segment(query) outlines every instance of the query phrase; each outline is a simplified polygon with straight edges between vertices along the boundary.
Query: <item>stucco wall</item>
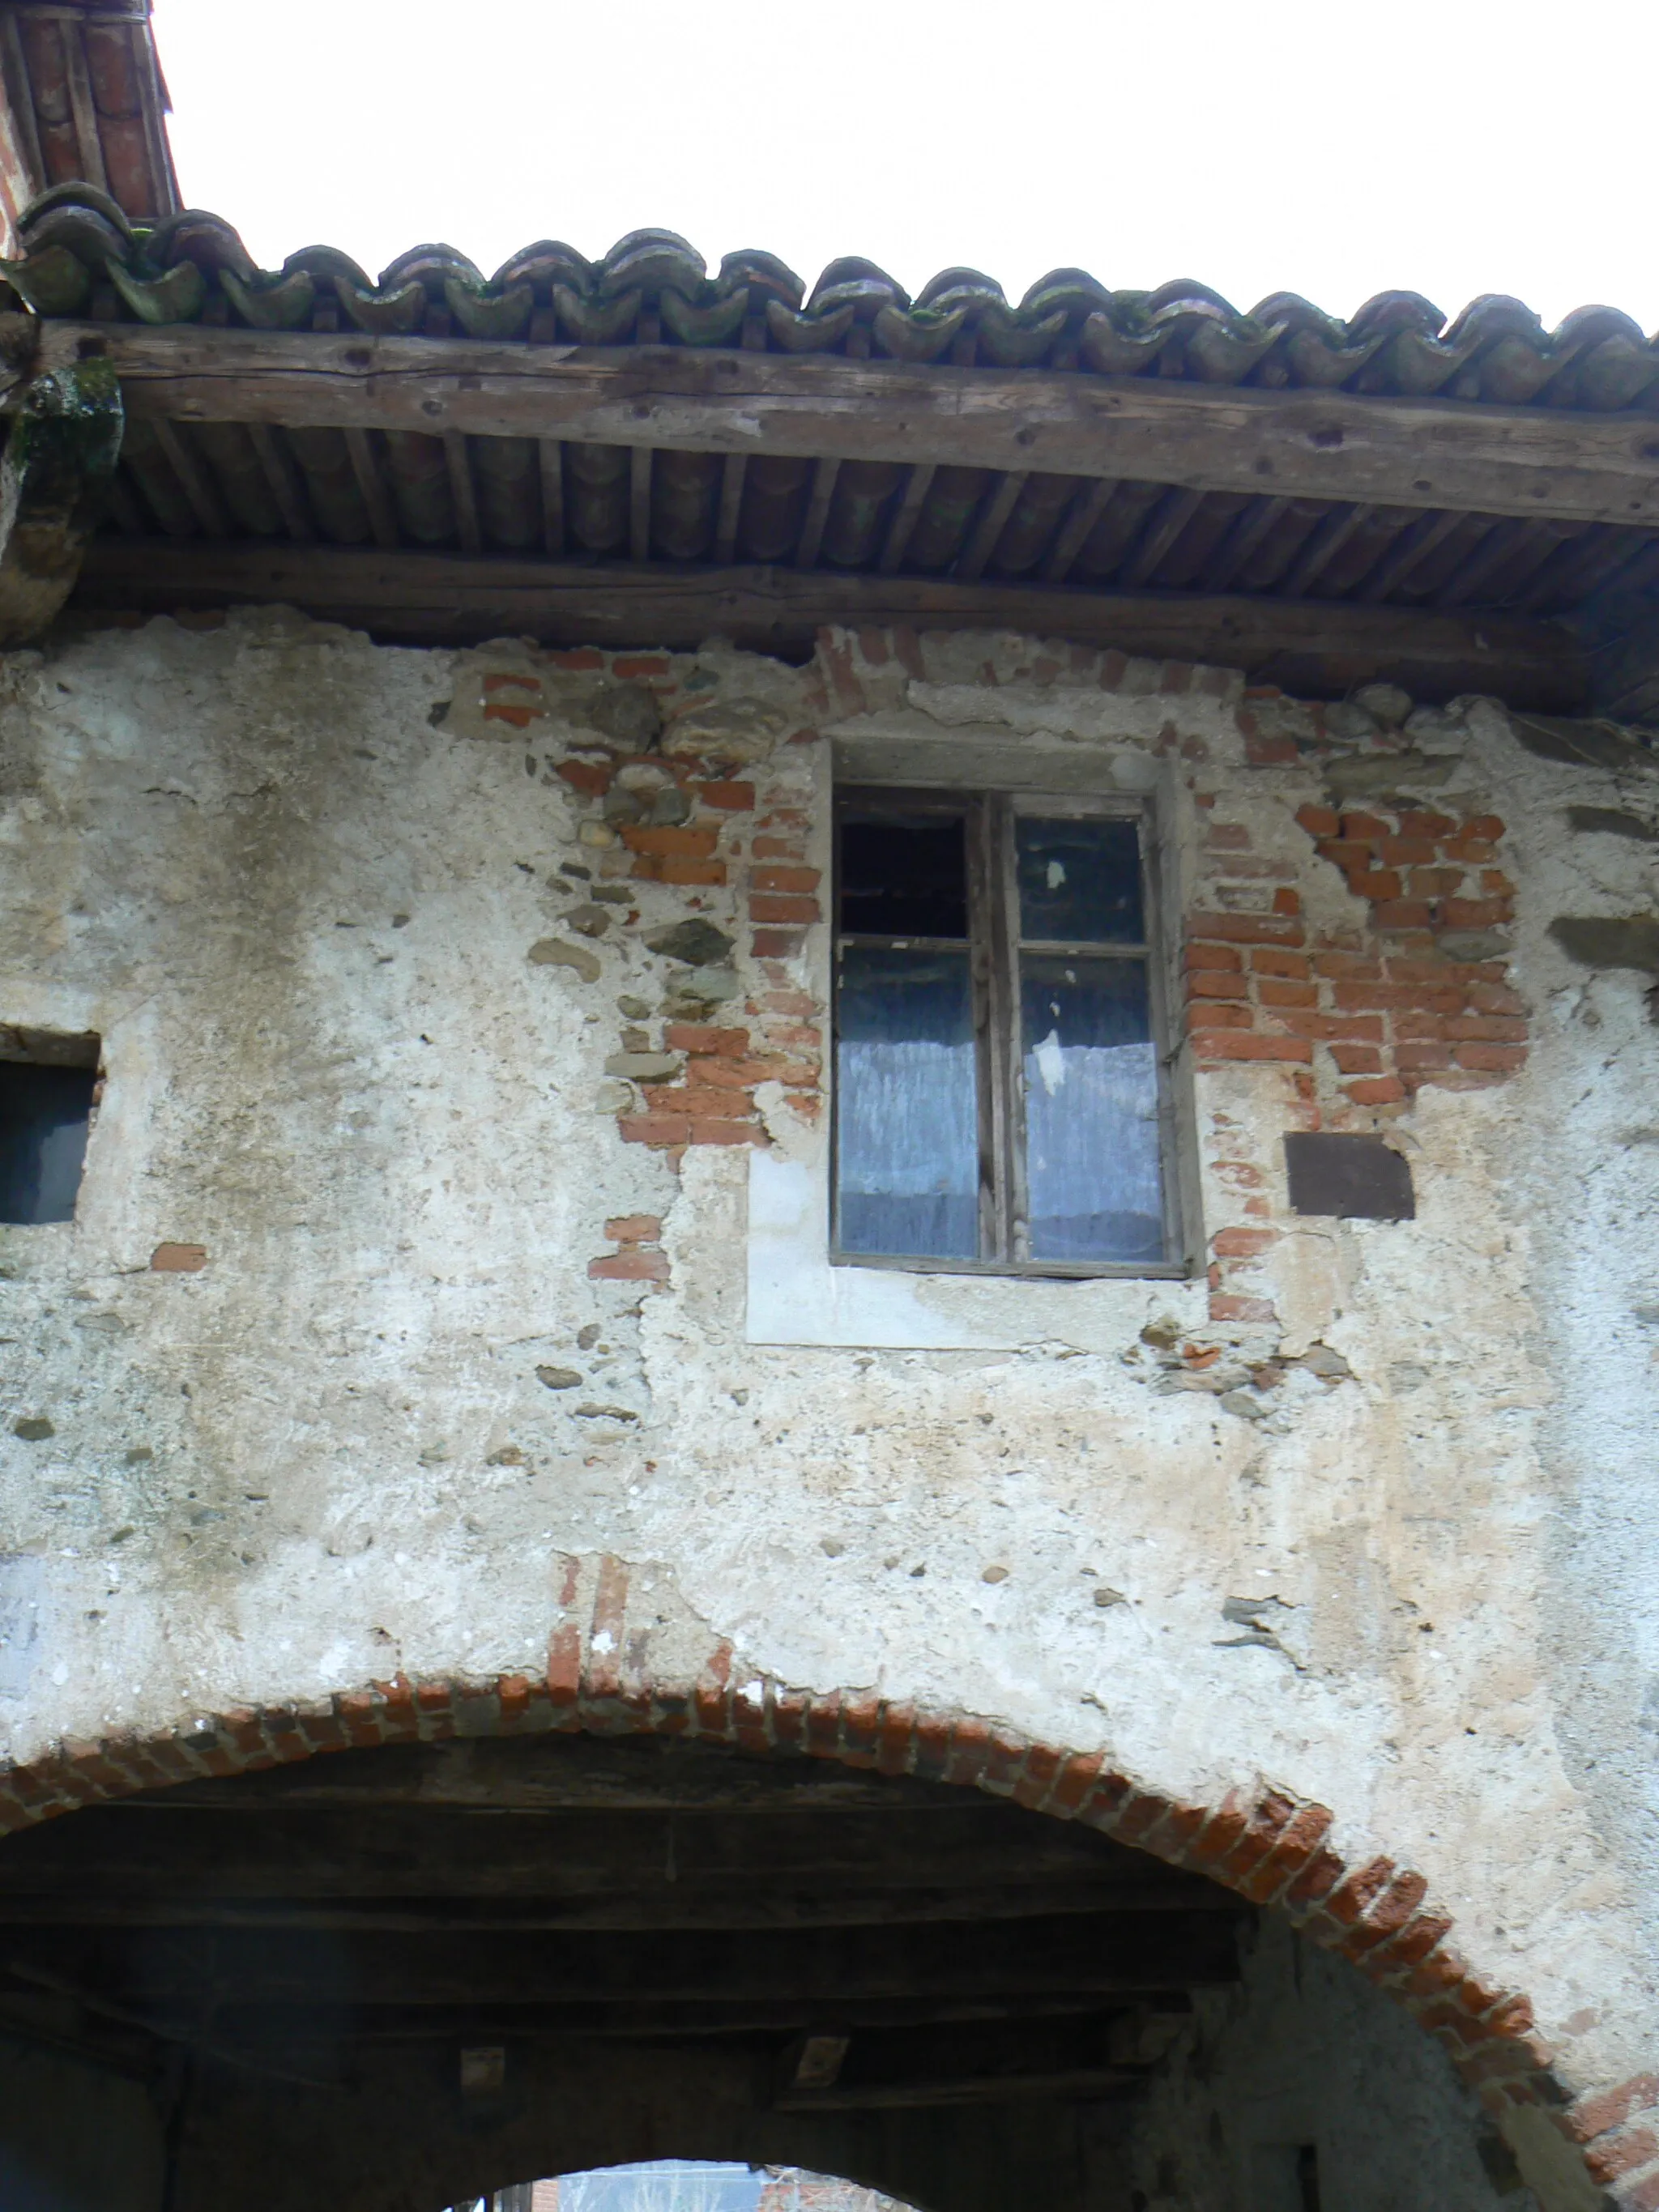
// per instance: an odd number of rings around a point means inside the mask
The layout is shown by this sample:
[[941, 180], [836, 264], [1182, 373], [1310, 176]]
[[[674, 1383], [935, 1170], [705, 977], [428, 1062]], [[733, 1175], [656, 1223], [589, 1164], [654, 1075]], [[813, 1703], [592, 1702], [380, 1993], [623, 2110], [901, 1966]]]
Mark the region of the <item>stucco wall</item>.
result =
[[[1656, 788], [1641, 749], [1607, 741], [1599, 762], [1484, 703], [1382, 720], [1242, 696], [1237, 678], [999, 639], [830, 639], [805, 671], [713, 648], [694, 658], [403, 652], [273, 611], [193, 633], [165, 620], [5, 659], [0, 722], [0, 1022], [101, 1035], [107, 1076], [73, 1226], [0, 1229], [0, 1709], [10, 1756], [394, 1677], [536, 1669], [559, 1615], [555, 1553], [614, 1553], [746, 1665], [809, 1688], [855, 1687], [999, 1717], [1045, 1741], [1106, 1748], [1131, 1774], [1198, 1803], [1262, 1778], [1335, 1808], [1340, 1848], [1420, 1867], [1485, 1974], [1528, 1994], [1571, 2081], [1622, 2081], [1659, 2047], [1653, 1759], [1659, 1673], [1659, 1529], [1650, 1501], [1657, 1331], [1651, 973], [1571, 958], [1551, 921], [1650, 913]], [[927, 1291], [927, 1316], [793, 1346], [747, 1320], [750, 1157], [814, 1173], [825, 1119], [814, 1070], [828, 954], [816, 902], [835, 750], [860, 773], [937, 769], [1151, 793], [1160, 814], [1170, 909], [1245, 981], [1182, 1058], [1200, 1270], [1190, 1281]], [[1341, 959], [1384, 963], [1425, 939], [1391, 886], [1328, 846], [1337, 815], [1370, 811], [1389, 838], [1458, 843], [1470, 909], [1434, 917], [1471, 1031], [1423, 1060], [1423, 983], [1386, 984], [1376, 1073], [1340, 1065]], [[1346, 1224], [1288, 1214], [1279, 1137], [1309, 1125], [1385, 1131], [1413, 1164], [1417, 1220]], [[1320, 981], [1298, 1025], [1266, 1006], [1253, 953], [1305, 956]], [[643, 940], [697, 917], [732, 941], [694, 971]], [[687, 789], [680, 838], [638, 836], [667, 781]], [[1569, 805], [1625, 814], [1625, 827], [1570, 828]], [[708, 1063], [724, 1056], [732, 1108], [714, 1110]], [[626, 1057], [668, 1060], [648, 1090]]]

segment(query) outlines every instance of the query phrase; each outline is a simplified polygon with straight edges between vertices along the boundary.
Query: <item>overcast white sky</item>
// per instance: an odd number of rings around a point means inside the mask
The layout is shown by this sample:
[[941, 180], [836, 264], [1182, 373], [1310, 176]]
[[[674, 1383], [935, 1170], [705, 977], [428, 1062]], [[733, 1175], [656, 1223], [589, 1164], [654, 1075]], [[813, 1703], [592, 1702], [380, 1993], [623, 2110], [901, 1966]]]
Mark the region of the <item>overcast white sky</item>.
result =
[[775, 251], [809, 283], [836, 254], [868, 255], [914, 291], [939, 267], [966, 263], [998, 277], [1012, 298], [1050, 267], [1080, 264], [1114, 289], [1196, 276], [1247, 308], [1272, 290], [1293, 289], [1344, 315], [1381, 289], [1419, 289], [1449, 313], [1481, 291], [1516, 293], [1553, 322], [1577, 304], [1606, 302], [1659, 325], [1659, 260], [1652, 226], [1659, 10], [1645, 0], [155, 0], [184, 197], [231, 219], [264, 266], [313, 241], [341, 246], [374, 272], [409, 245], [443, 239], [490, 270], [522, 244], [553, 236], [593, 257], [632, 228], [657, 224], [685, 234], [710, 263], [739, 246]]

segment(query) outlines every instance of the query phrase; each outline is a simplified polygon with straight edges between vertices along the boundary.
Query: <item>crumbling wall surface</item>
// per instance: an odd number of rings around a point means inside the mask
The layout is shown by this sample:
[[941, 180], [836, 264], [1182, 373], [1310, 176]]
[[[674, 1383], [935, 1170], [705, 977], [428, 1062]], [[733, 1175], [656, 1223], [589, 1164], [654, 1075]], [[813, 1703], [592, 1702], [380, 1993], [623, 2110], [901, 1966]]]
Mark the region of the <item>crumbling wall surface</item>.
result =
[[1443, 2056], [1346, 1961], [1317, 1950], [1279, 1921], [1263, 1921], [1238, 1988], [1201, 1994], [1136, 2123], [1131, 2159], [1137, 2201], [1150, 2212], [1238, 2205], [1253, 2212], [1297, 2212], [1310, 2203], [1352, 2212], [1395, 2212], [1395, 2207], [1432, 2204], [1444, 2212], [1534, 2212], [1534, 2203], [1504, 2137], [1455, 2079]]
[[[1514, 721], [1490, 702], [1419, 712], [1382, 692], [1330, 709], [1244, 692], [1237, 677], [1002, 637], [830, 636], [802, 671], [712, 647], [699, 655], [399, 651], [265, 611], [197, 632], [163, 620], [7, 659], [0, 717], [0, 1023], [101, 1035], [107, 1074], [74, 1225], [1, 1231], [0, 1700], [12, 1756], [396, 1678], [536, 1671], [560, 1616], [556, 1553], [617, 1554], [757, 1670], [1000, 1718], [1044, 1742], [1091, 1748], [1193, 1804], [1263, 1780], [1335, 1809], [1340, 1850], [1419, 1866], [1495, 1984], [1528, 1991], [1571, 2081], [1622, 2083], [1659, 2045], [1652, 1777], [1659, 1563], [1649, 1493], [1659, 1289], [1652, 1267], [1656, 783], [1641, 747]], [[1194, 1200], [1190, 1280], [962, 1286], [889, 1276], [885, 1305], [819, 1259], [768, 1273], [769, 1208], [822, 1182], [829, 795], [841, 769], [1144, 793], [1159, 816]], [[1281, 1137], [1310, 1127], [1382, 1133], [1411, 1163], [1416, 1220], [1347, 1223], [1288, 1212]]]

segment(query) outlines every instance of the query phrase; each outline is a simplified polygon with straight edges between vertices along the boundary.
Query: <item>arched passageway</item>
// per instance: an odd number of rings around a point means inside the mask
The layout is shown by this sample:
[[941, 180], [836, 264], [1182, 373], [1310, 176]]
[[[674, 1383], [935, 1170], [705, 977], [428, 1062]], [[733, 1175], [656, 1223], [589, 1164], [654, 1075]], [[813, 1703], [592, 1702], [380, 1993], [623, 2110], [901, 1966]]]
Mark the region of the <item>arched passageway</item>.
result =
[[[1150, 1817], [1092, 1761], [1067, 1766], [969, 1723], [942, 1731], [934, 1771], [918, 1771], [911, 1715], [902, 1759], [839, 1705], [829, 1759], [755, 1756], [786, 1747], [713, 1735], [459, 1733], [448, 1691], [409, 1698], [415, 1740], [282, 1763], [268, 1719], [244, 1721], [240, 1757], [199, 1756], [196, 1778], [128, 1794], [13, 1837], [0, 1850], [0, 1913], [6, 1944], [0, 2028], [26, 2062], [0, 2110], [21, 2212], [431, 2212], [535, 2175], [665, 2156], [793, 2166], [840, 2173], [934, 2212], [993, 2212], [1030, 2200], [1063, 2212], [1372, 2212], [1431, 2197], [1441, 2212], [1487, 2212], [1521, 2184], [1503, 2137], [1407, 2014], [1247, 1893], [1273, 1896], [1317, 1854], [1320, 1824], [1289, 1806]], [[1215, 1823], [1233, 1887], [1178, 1864]], [[106, 2171], [87, 2181], [64, 2148], [96, 2140]], [[1374, 1872], [1350, 1930], [1401, 1885]], [[1088, 1816], [1098, 1792], [1136, 1843]], [[957, 1787], [953, 1769], [976, 1757], [981, 1790]], [[1414, 1922], [1374, 1922], [1373, 1950]]]

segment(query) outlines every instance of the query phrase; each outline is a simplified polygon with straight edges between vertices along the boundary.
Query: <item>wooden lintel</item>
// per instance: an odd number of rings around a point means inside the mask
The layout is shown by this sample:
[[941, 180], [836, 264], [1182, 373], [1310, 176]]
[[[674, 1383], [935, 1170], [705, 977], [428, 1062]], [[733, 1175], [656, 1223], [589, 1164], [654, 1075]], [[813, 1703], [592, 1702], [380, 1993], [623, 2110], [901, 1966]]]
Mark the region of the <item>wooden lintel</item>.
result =
[[1179, 488], [1659, 527], [1659, 426], [1652, 416], [1299, 389], [1277, 390], [1032, 370], [1007, 371], [681, 347], [584, 348], [430, 338], [55, 321], [40, 327], [46, 365], [101, 350], [116, 365], [129, 410], [140, 416], [540, 437], [613, 445], [982, 467], [1158, 482]]
[[713, 635], [787, 658], [805, 658], [824, 624], [1012, 629], [1137, 655], [1231, 667], [1310, 696], [1340, 696], [1363, 681], [1394, 680], [1425, 701], [1478, 691], [1540, 711], [1574, 712], [1587, 696], [1579, 646], [1554, 623], [1317, 601], [1094, 592], [1032, 583], [989, 582], [756, 566], [702, 568], [655, 564], [565, 562], [295, 545], [280, 541], [130, 540], [109, 537], [94, 542], [83, 566], [76, 606], [149, 612], [282, 602], [398, 642], [455, 644], [503, 635], [532, 635], [549, 644], [694, 647]]

